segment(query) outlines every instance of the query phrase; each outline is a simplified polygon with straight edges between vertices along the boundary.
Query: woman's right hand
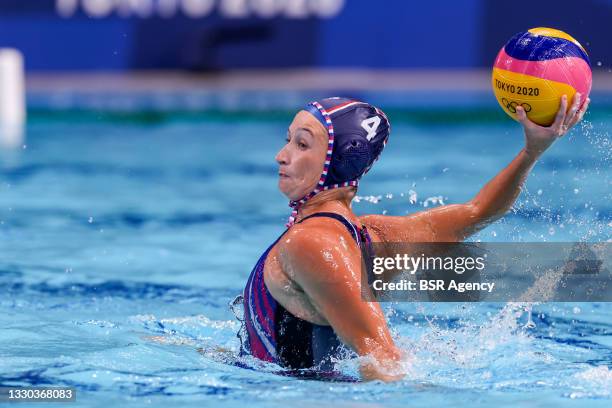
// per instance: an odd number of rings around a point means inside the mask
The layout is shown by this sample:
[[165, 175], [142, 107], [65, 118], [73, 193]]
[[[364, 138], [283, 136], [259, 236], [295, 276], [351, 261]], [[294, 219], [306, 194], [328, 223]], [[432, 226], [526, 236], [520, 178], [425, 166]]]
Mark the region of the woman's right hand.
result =
[[380, 352], [375, 351], [361, 359], [360, 368], [360, 372], [361, 376], [364, 381], [380, 380], [384, 382], [393, 382], [402, 380], [406, 374], [404, 367], [406, 360], [405, 354], [393, 346], [393, 349]]
[[563, 95], [559, 109], [552, 124], [547, 127], [541, 126], [531, 121], [522, 107], [517, 106], [517, 119], [523, 126], [525, 135], [526, 143], [525, 151], [531, 158], [535, 160], [559, 138], [563, 136], [582, 119], [587, 109], [590, 102], [589, 97], [581, 107], [582, 100], [582, 95], [576, 92], [571, 108], [567, 111], [567, 96]]

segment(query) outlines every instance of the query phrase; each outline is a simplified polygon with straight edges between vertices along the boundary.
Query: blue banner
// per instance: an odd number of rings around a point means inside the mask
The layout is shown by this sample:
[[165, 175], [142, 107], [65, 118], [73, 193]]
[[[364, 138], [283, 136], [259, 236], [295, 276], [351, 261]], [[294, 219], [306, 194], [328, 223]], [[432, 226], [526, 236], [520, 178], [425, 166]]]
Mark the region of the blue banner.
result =
[[585, 45], [593, 61], [612, 61], [612, 49], [607, 45], [612, 33], [609, 23], [612, 19], [611, 1], [587, 0], [578, 6], [570, 0], [508, 3], [479, 0], [465, 0], [458, 2], [416, 2], [401, 0], [372, 1], [366, 0], [39, 0], [35, 1], [3, 0], [0, 4], [0, 47], [16, 47], [24, 53], [28, 71], [64, 70], [114, 70], [175, 69], [203, 72], [248, 68], [291, 68], [455, 69], [489, 67], [499, 49], [515, 33], [535, 26], [551, 26], [567, 31]]

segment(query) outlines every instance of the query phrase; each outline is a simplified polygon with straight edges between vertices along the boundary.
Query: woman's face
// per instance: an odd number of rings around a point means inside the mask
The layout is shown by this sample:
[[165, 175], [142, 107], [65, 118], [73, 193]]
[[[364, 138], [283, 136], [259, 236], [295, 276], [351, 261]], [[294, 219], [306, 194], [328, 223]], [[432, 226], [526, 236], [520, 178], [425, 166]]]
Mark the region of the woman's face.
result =
[[297, 200], [314, 190], [322, 173], [328, 145], [328, 137], [326, 129], [313, 115], [305, 111], [299, 111], [288, 128], [287, 143], [277, 154], [275, 159], [279, 165], [279, 190], [291, 200]]

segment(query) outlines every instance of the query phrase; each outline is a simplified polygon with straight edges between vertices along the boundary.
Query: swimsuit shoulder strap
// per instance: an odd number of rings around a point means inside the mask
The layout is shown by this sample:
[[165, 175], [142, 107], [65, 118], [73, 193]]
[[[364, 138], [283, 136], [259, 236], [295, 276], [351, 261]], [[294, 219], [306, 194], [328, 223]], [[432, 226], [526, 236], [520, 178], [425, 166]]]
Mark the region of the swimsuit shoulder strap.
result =
[[361, 238], [360, 240], [361, 235], [356, 226], [349, 221], [343, 216], [339, 214], [335, 213], [327, 212], [318, 212], [320, 213], [315, 213], [308, 216], [299, 221], [298, 224], [310, 218], [321, 217], [326, 217], [335, 219], [342, 223], [347, 229], [351, 234], [360, 247], [361, 245]]

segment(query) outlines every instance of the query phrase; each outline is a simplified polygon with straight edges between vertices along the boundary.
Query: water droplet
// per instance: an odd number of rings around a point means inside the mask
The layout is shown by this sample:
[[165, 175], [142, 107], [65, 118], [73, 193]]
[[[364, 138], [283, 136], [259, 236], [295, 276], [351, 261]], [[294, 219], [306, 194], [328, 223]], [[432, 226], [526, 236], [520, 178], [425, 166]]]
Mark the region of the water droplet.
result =
[[93, 223], [94, 219], [93, 217], [89, 217], [88, 219], [88, 223], [91, 223], [89, 224]]
[[574, 314], [578, 314], [582, 311], [581, 310], [580, 308], [576, 306], [576, 307], [573, 308], [573, 312]]
[[415, 204], [417, 201], [417, 194], [414, 190], [410, 190], [408, 194], [409, 194], [409, 201], [411, 204]]
[[527, 329], [532, 329], [536, 327], [536, 325], [531, 319], [525, 323], [524, 327]]
[[574, 191], [574, 194], [578, 194], [580, 190], [576, 188], [572, 191]]
[[597, 64], [597, 66], [602, 66], [602, 62], [600, 61], [598, 61]]
[[542, 195], [543, 192], [542, 189], [539, 189], [537, 192], [538, 195]]

